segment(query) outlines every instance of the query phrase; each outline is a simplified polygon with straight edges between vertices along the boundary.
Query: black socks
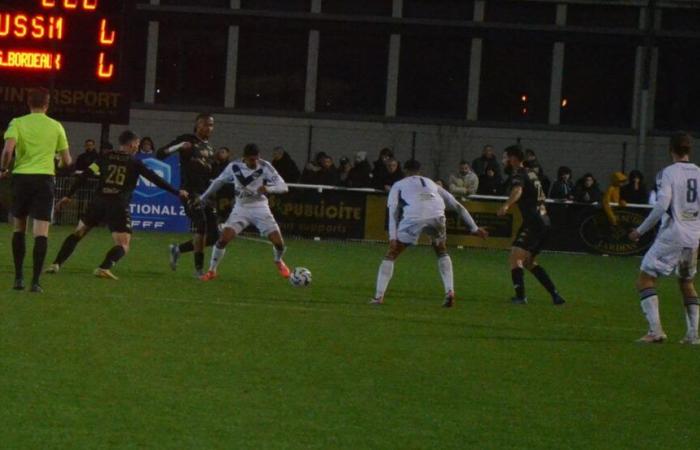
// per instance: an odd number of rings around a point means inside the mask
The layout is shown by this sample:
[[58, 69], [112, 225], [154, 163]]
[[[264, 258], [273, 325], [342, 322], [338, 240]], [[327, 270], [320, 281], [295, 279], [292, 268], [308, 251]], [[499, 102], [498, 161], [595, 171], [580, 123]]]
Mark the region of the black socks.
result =
[[112, 268], [126, 253], [123, 247], [118, 244], [110, 249], [106, 255], [104, 260], [100, 266], [101, 269], [108, 270]]
[[15, 279], [23, 279], [23, 264], [26, 251], [25, 234], [26, 233], [14, 231], [12, 239], [12, 248], [14, 261], [15, 271]]
[[67, 259], [71, 256], [81, 238], [71, 233], [64, 241], [60, 250], [53, 264], [63, 265]]
[[44, 236], [35, 237], [33, 252], [33, 273], [32, 284], [39, 284], [39, 280], [43, 267], [47, 251], [48, 238]]
[[198, 272], [199, 271], [203, 270], [204, 258], [204, 253], [202, 252], [197, 252], [195, 253], [194, 254], [195, 268]]
[[550, 278], [546, 272], [541, 266], [537, 265], [530, 271], [537, 279], [542, 285], [554, 298], [558, 293], [555, 286]]
[[513, 285], [515, 292], [517, 298], [521, 299], [525, 298], [524, 272], [522, 268], [516, 268], [511, 270], [511, 274]]
[[194, 251], [193, 241], [191, 240], [184, 243], [183, 243], [178, 246], [180, 254], [181, 253], [185, 253]]

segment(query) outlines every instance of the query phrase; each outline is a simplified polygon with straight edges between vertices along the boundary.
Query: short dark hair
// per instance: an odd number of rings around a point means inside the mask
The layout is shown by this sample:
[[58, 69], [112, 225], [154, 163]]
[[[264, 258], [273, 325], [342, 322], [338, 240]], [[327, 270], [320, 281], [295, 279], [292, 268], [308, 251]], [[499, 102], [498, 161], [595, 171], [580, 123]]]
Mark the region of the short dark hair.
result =
[[95, 140], [91, 138], [89, 138], [85, 140], [84, 143], [86, 144], [90, 142], [92, 142], [94, 145], [95, 141]]
[[222, 146], [218, 148], [217, 151], [224, 150], [225, 150], [225, 151], [230, 153], [230, 149], [226, 146]]
[[516, 157], [521, 163], [524, 159], [524, 154], [521, 146], [519, 145], [513, 145], [508, 147], [504, 150], [505, 152], [508, 157]]
[[258, 156], [260, 152], [258, 147], [257, 145], [253, 143], [249, 143], [244, 147], [243, 154], [244, 157], [253, 156]]
[[118, 141], [120, 145], [127, 145], [133, 141], [139, 138], [133, 131], [129, 130], [124, 130], [119, 136]]
[[670, 145], [671, 151], [675, 154], [679, 156], [686, 156], [690, 154], [692, 147], [692, 139], [691, 135], [685, 132], [677, 132], [672, 135], [670, 141]]
[[205, 119], [213, 118], [213, 116], [211, 113], [203, 112], [201, 113], [199, 113], [196, 117], [195, 122], [199, 122], [200, 120]]
[[414, 159], [408, 159], [404, 164], [404, 170], [411, 172], [417, 172], [420, 170], [421, 166], [420, 162]]
[[100, 145], [100, 150], [110, 150], [110, 151], [114, 149], [113, 145], [110, 142], [106, 141], [102, 141]]
[[50, 92], [47, 88], [41, 87], [37, 87], [39, 88], [34, 88], [29, 91], [27, 97], [27, 102], [30, 108], [41, 108], [49, 106], [50, 96]]

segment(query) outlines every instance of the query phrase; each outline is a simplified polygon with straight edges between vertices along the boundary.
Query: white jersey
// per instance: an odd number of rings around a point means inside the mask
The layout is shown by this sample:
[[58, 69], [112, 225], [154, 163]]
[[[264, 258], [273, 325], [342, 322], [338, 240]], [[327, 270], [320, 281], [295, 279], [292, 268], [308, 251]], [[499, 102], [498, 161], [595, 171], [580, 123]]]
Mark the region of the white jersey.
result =
[[697, 248], [700, 238], [700, 168], [691, 162], [677, 162], [663, 169], [657, 177], [657, 202], [652, 211], [638, 230], [642, 234], [652, 229], [661, 218], [666, 214], [668, 215], [663, 222], [656, 240], [658, 240], [688, 248]]
[[288, 191], [288, 186], [271, 164], [263, 159], [258, 160], [255, 168], [249, 168], [241, 158], [230, 163], [219, 176], [211, 184], [207, 190], [201, 197], [202, 201], [219, 190], [225, 184], [234, 184], [236, 195], [235, 208], [246, 208], [269, 207], [267, 196], [258, 190], [264, 185], [269, 193], [284, 193]]
[[469, 227], [471, 231], [476, 231], [477, 225], [464, 207], [448, 192], [429, 179], [418, 175], [414, 175], [405, 178], [395, 183], [391, 188], [388, 199], [389, 217], [389, 231], [390, 239], [396, 239], [399, 222], [408, 221], [417, 221], [431, 219], [445, 216], [446, 207], [455, 210]]

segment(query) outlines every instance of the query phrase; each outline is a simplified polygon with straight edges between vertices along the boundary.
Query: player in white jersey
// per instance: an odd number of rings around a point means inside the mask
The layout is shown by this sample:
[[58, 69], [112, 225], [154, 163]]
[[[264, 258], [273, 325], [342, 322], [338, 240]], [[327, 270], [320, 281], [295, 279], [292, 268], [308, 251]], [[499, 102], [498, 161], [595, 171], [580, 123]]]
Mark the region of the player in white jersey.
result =
[[479, 228], [468, 212], [451, 194], [428, 178], [420, 176], [420, 163], [415, 160], [408, 160], [404, 166], [406, 177], [393, 185], [388, 196], [389, 218], [389, 248], [379, 268], [375, 295], [370, 303], [376, 305], [382, 304], [387, 287], [393, 275], [394, 262], [408, 246], [417, 244], [421, 234], [425, 232], [432, 240], [432, 245], [438, 258], [438, 268], [444, 285], [445, 293], [444, 307], [451, 307], [454, 303], [454, 292], [452, 262], [446, 247], [446, 222], [445, 211], [446, 207], [457, 212], [472, 234], [485, 238], [489, 235], [484, 228]]
[[291, 272], [282, 259], [285, 249], [285, 245], [278, 225], [270, 209], [267, 194], [272, 193], [284, 193], [288, 192], [288, 186], [270, 163], [259, 158], [259, 150], [256, 144], [247, 144], [244, 149], [242, 158], [229, 164], [219, 176], [200, 197], [199, 202], [205, 202], [207, 198], [214, 194], [223, 186], [229, 183], [234, 184], [236, 193], [236, 200], [234, 208], [222, 227], [222, 231], [212, 253], [209, 270], [199, 279], [203, 281], [209, 281], [217, 277], [217, 268], [224, 255], [226, 245], [251, 224], [256, 227], [262, 236], [267, 236], [274, 246], [274, 260], [280, 274], [287, 279]]
[[643, 259], [637, 285], [640, 295], [642, 309], [649, 324], [649, 332], [638, 341], [646, 343], [663, 342], [667, 337], [663, 330], [660, 319], [658, 296], [656, 292], [656, 281], [659, 276], [668, 276], [675, 272], [679, 279], [679, 287], [684, 299], [687, 330], [686, 337], [680, 342], [687, 344], [700, 344], [698, 336], [698, 321], [700, 304], [693, 280], [697, 271], [697, 257], [700, 238], [700, 168], [689, 161], [692, 144], [692, 139], [688, 134], [680, 133], [671, 137], [670, 148], [673, 164], [665, 168], [657, 178], [657, 202], [649, 215], [643, 223], [629, 234], [631, 240], [636, 241], [644, 234], [652, 229], [664, 217], [662, 224], [654, 243]]

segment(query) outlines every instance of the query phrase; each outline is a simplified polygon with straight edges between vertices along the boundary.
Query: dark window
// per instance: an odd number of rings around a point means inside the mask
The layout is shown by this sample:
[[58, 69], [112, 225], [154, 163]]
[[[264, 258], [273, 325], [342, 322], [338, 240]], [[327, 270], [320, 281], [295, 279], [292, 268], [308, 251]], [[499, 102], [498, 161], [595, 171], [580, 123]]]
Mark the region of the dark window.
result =
[[479, 120], [494, 121], [518, 121], [547, 123], [548, 117], [553, 44], [541, 43], [498, 41], [485, 40], [483, 46], [479, 103]]
[[467, 39], [419, 36], [402, 36], [401, 49], [397, 113], [402, 116], [435, 117], [462, 119], [466, 117], [471, 40]]
[[308, 49], [308, 32], [301, 30], [261, 30], [257, 28], [241, 27], [239, 36], [237, 90], [236, 106], [244, 108], [264, 108], [302, 110], [304, 105], [307, 55]]
[[229, 0], [160, 0], [160, 4], [166, 6], [191, 6], [212, 7], [227, 8], [231, 5]]
[[538, 3], [527, 1], [502, 1], [487, 1], [485, 8], [485, 21], [489, 22], [508, 23], [525, 23], [548, 24], [554, 24], [556, 16], [556, 4], [552, 3]]
[[635, 63], [635, 47], [616, 44], [569, 43], [565, 49], [562, 95], [562, 102], [566, 101], [566, 105], [562, 107], [561, 123], [566, 124], [609, 127], [629, 128], [631, 124], [631, 111]]
[[632, 28], [638, 28], [639, 22], [639, 13], [640, 9], [636, 7], [571, 4], [569, 4], [567, 10], [567, 25], [575, 26], [590, 27]]
[[161, 103], [174, 103], [198, 105], [223, 105], [226, 64], [226, 57], [228, 26], [214, 26], [204, 23], [185, 23], [170, 21], [160, 23], [156, 89], [156, 102]]
[[691, 31], [698, 32], [700, 29], [700, 9], [678, 8], [674, 9], [664, 9], [662, 13], [662, 28], [666, 30], [685, 31]]
[[369, 33], [351, 32], [336, 33], [332, 32], [321, 32], [318, 68], [317, 111], [377, 114], [383, 114], [385, 106], [389, 39], [389, 35], [378, 35]]
[[305, 12], [309, 12], [311, 0], [241, 0], [241, 9], [260, 10], [284, 11]]
[[322, 12], [329, 14], [367, 15], [368, 16], [374, 15], [379, 16], [391, 16], [393, 0], [323, 0], [322, 5]]
[[410, 18], [423, 18], [453, 20], [473, 20], [474, 4], [473, 0], [404, 0], [403, 7], [403, 17]]
[[667, 44], [659, 48], [659, 62], [655, 110], [656, 120], [656, 128], [670, 130], [687, 129], [700, 130], [700, 83], [698, 83], [698, 75], [700, 71], [700, 44], [674, 45]]
[[138, 16], [132, 18], [129, 25], [127, 57], [131, 88], [131, 100], [137, 102], [143, 101], [144, 96], [145, 76], [145, 70], [147, 55], [147, 49], [148, 29], [149, 25], [148, 21]]

